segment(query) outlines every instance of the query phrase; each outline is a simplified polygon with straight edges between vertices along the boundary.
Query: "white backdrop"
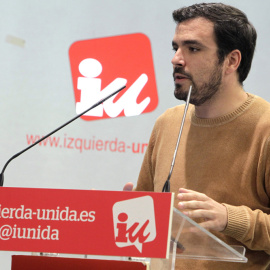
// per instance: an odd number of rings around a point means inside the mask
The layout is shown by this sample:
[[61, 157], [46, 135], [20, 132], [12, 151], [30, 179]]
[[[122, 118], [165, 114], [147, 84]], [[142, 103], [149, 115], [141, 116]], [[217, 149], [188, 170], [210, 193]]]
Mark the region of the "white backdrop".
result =
[[[69, 0], [61, 1], [49, 0], [45, 1], [23, 0], [1, 0], [0, 5], [1, 20], [0, 37], [0, 111], [1, 115], [0, 124], [1, 128], [0, 141], [0, 166], [4, 166], [5, 162], [13, 155], [27, 146], [26, 135], [44, 135], [76, 115], [74, 95], [68, 53], [70, 47], [75, 41], [137, 33], [142, 33], [149, 37], [151, 43], [159, 101], [157, 108], [152, 112], [137, 116], [91, 121], [77, 120], [56, 134], [62, 138], [99, 138], [103, 140], [113, 140], [117, 138], [129, 145], [147, 143], [155, 120], [166, 108], [179, 104], [173, 94], [172, 66], [170, 62], [173, 55], [171, 44], [175, 26], [171, 14], [174, 9], [195, 3], [193, 0], [171, 1], [149, 0], [113, 0]], [[5, 172], [5, 186], [86, 189], [92, 188], [110, 190], [121, 190], [124, 183], [128, 181], [136, 182], [143, 157], [143, 153], [99, 151], [80, 151], [76, 149], [63, 149], [38, 145], [33, 148], [10, 163]], [[268, 58], [270, 54], [269, 39], [270, 18], [268, 14], [270, 2], [261, 0], [222, 1], [237, 7], [246, 13], [258, 32], [258, 40], [252, 70], [244, 85], [245, 90], [258, 95], [270, 101], [270, 93], [267, 79], [270, 68]], [[10, 252], [0, 252], [1, 269], [10, 269]], [[135, 48], [130, 48], [130, 54], [134, 52]]]

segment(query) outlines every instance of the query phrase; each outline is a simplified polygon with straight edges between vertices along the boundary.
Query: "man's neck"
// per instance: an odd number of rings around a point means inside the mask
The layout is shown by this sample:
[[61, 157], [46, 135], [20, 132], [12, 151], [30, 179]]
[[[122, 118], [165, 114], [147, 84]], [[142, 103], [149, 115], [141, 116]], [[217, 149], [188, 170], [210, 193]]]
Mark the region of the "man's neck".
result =
[[247, 99], [247, 95], [245, 91], [243, 89], [241, 85], [235, 85], [234, 87], [228, 88], [225, 91], [224, 89], [220, 89], [211, 99], [200, 106], [196, 106], [195, 109], [195, 113], [198, 118], [214, 118], [222, 116], [233, 111], [242, 105]]

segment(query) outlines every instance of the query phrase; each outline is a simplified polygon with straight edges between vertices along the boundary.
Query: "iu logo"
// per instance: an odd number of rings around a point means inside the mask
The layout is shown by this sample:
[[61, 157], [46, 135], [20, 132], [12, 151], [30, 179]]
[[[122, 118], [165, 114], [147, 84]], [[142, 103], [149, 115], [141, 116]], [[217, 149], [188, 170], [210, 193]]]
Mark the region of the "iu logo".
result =
[[[135, 246], [142, 253], [142, 244], [153, 241], [156, 237], [156, 229], [154, 209], [153, 199], [149, 196], [145, 196], [143, 197], [137, 198], [119, 202], [115, 203], [113, 207], [114, 232], [116, 245], [119, 247]], [[143, 211], [139, 211], [138, 209], [143, 209]]]
[[86, 110], [103, 98], [125, 85], [126, 88], [113, 97], [81, 117], [87, 121], [107, 118], [127, 116], [132, 116], [153, 111], [157, 107], [158, 99], [153, 62], [150, 42], [146, 35], [140, 34], [131, 34], [90, 40], [78, 41], [72, 44], [70, 48], [69, 53], [72, 76], [76, 107], [76, 113], [79, 114]]

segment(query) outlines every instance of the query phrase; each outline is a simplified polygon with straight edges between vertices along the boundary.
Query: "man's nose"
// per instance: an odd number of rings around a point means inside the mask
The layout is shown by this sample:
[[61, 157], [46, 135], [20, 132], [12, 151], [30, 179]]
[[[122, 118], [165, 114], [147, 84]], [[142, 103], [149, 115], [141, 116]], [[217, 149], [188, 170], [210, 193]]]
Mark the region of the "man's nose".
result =
[[173, 59], [172, 57], [171, 63], [175, 66], [185, 66], [185, 62], [183, 54], [180, 48], [178, 48], [178, 49], [175, 53]]

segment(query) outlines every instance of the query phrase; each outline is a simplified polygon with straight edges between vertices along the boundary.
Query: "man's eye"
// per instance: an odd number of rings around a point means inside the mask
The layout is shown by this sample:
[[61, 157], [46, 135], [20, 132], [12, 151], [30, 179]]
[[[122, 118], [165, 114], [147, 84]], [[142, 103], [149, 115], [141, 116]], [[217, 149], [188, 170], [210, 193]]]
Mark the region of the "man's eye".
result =
[[176, 49], [178, 48], [174, 47], [171, 49], [175, 52], [178, 50]]
[[192, 52], [198, 52], [200, 50], [197, 48], [193, 47], [189, 47], [189, 50]]

